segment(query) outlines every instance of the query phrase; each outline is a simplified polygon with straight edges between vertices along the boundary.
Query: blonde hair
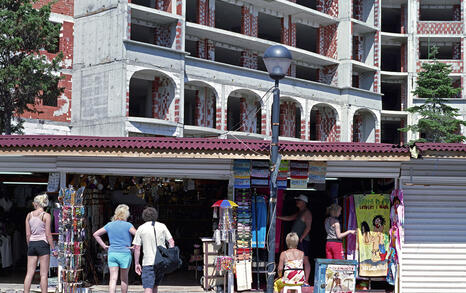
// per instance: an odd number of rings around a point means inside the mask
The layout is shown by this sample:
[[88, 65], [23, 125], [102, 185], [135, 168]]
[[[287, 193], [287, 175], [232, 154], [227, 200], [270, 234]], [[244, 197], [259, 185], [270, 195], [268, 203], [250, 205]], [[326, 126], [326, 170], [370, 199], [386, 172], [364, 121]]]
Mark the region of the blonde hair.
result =
[[37, 205], [43, 208], [47, 206], [48, 206], [49, 203], [48, 196], [45, 192], [34, 197], [34, 201], [33, 202]]
[[297, 248], [297, 247], [299, 243], [299, 238], [296, 232], [291, 232], [287, 234], [286, 239], [286, 243], [288, 248]]
[[342, 207], [335, 203], [334, 203], [328, 207], [327, 208], [327, 213], [328, 215], [333, 216], [339, 213], [340, 211], [341, 213]]
[[119, 204], [115, 210], [114, 215], [111, 219], [113, 221], [119, 220], [126, 221], [130, 215], [129, 209], [128, 205], [124, 204]]

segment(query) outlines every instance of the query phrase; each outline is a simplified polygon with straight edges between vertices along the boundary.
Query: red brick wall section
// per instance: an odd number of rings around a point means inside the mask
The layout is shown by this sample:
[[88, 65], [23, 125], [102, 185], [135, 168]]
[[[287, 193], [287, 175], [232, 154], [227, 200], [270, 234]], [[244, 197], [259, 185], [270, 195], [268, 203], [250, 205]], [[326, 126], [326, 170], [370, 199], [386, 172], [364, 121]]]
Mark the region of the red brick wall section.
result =
[[174, 97], [173, 86], [168, 78], [160, 77], [155, 77], [152, 86], [152, 99], [153, 103], [152, 108], [153, 118], [168, 120], [170, 120], [170, 106], [172, 101]]
[[[54, 13], [72, 16], [74, 15], [74, 0], [58, 0], [54, 5], [53, 3], [52, 7], [51, 11]], [[36, 0], [34, 4], [33, 2], [33, 7], [38, 8], [39, 8], [53, 1], [54, 0]]]
[[253, 133], [257, 133], [257, 118], [256, 114], [258, 107], [254, 98], [248, 97], [240, 97], [240, 131], [244, 132]]
[[172, 0], [156, 0], [155, 7], [155, 9], [164, 11], [172, 13]]
[[178, 15], [182, 15], [183, 1], [181, 0], [176, 0], [176, 14]]
[[281, 41], [283, 44], [291, 46], [296, 47], [296, 24], [292, 21], [292, 17], [288, 16], [281, 19], [282, 28], [281, 37]]
[[210, 40], [206, 39], [202, 39], [204, 40], [199, 40], [197, 43], [197, 48], [198, 56], [196, 57], [200, 58], [214, 61], [215, 59], [215, 49], [214, 42]]
[[376, 143], [380, 143], [381, 141], [380, 129], [375, 129], [375, 141]]
[[[198, 23], [204, 25], [212, 27], [216, 26], [215, 25], [215, 2], [212, 0], [198, 0], [198, 12], [197, 10], [198, 18]], [[198, 42], [198, 57], [204, 59], [215, 60], [215, 47], [213, 42], [207, 39], [203, 39]]]
[[296, 124], [295, 120], [296, 114], [296, 103], [294, 102], [285, 102], [287, 101], [280, 103], [280, 136], [291, 137], [295, 137]]
[[322, 26], [318, 29], [319, 41], [318, 51], [321, 55], [336, 59], [337, 59], [337, 24], [333, 24], [333, 25], [326, 26]]
[[449, 34], [463, 34], [463, 23], [459, 22], [433, 22], [431, 21], [427, 22], [419, 21], [417, 27], [417, 33], [420, 34], [432, 34], [436, 35]]
[[[59, 82], [59, 86], [65, 88], [64, 93], [57, 99], [57, 107], [43, 105], [42, 101], [38, 100], [35, 106], [38, 111], [43, 113], [31, 113], [27, 112], [22, 115], [23, 118], [30, 118], [66, 122], [70, 122], [71, 112], [71, 104], [72, 90], [71, 92], [72, 82], [71, 75], [65, 74], [61, 74], [65, 78]], [[60, 30], [59, 49], [64, 55], [63, 63], [63, 68], [72, 69], [73, 63], [73, 50], [74, 28], [74, 24], [69, 22], [64, 21]], [[55, 58], [57, 54], [44, 51], [40, 53], [46, 56], [48, 60]]]
[[[380, 60], [380, 49], [379, 45], [380, 31], [376, 31], [374, 37], [374, 66], [378, 68], [379, 68], [380, 64], [379, 62]], [[374, 75], [373, 92], [379, 93], [379, 79], [380, 71], [376, 71]]]
[[170, 47], [171, 47], [171, 32], [170, 25], [156, 25], [154, 28], [154, 44], [159, 46]]
[[207, 25], [208, 13], [208, 0], [198, 0], [197, 4], [198, 4], [197, 16], [198, 22], [198, 23], [203, 25]]
[[327, 14], [334, 17], [338, 17], [339, 9], [338, 4], [338, 0], [328, 0], [330, 1], [324, 0], [319, 0], [317, 3], [317, 10], [319, 11]]
[[242, 19], [241, 20], [241, 33], [245, 35], [256, 37], [258, 36], [258, 14], [252, 6], [248, 6], [244, 5], [241, 10]]
[[306, 134], [306, 122], [304, 117], [302, 117], [301, 122], [301, 129], [300, 138], [303, 139], [309, 140], [309, 138]]
[[317, 106], [316, 114], [315, 129], [311, 129], [311, 131], [316, 133], [316, 139], [320, 141], [335, 142], [340, 141], [340, 128], [337, 124], [337, 118], [336, 111], [330, 107], [324, 106]]
[[362, 123], [362, 116], [359, 114], [355, 114], [353, 120], [353, 128], [352, 126], [353, 132], [353, 142], [362, 142], [362, 135], [361, 131]]
[[[282, 28], [281, 35], [281, 42], [286, 45], [294, 47], [296, 47], [296, 25], [292, 20], [292, 16], [285, 16], [285, 17], [281, 19]], [[295, 77], [296, 75], [296, 66], [295, 64], [291, 64], [290, 68], [287, 74], [287, 75]]]
[[182, 33], [183, 25], [181, 20], [178, 20], [176, 25], [175, 41], [175, 49], [178, 50], [182, 50]]
[[338, 65], [329, 65], [331, 66], [326, 66], [321, 69], [318, 70], [319, 82], [329, 85], [337, 86], [338, 84], [338, 73], [337, 68], [338, 70]]
[[262, 108], [261, 117], [261, 134], [263, 135], [267, 135], [267, 120], [266, 109]]
[[[222, 130], [222, 114], [223, 112], [221, 107], [219, 106], [217, 106], [216, 111], [216, 129], [221, 130]], [[226, 126], [225, 127], [224, 125], [223, 130], [226, 130]]]
[[258, 54], [252, 51], [246, 50], [248, 51], [243, 51], [242, 50], [240, 59], [241, 65], [242, 66], [248, 68], [254, 69], [258, 69]]
[[216, 104], [216, 99], [215, 94], [208, 88], [206, 87], [196, 91], [196, 97], [195, 120], [195, 125], [198, 126], [214, 128], [214, 121], [216, 113], [215, 114]]
[[362, 11], [363, 7], [362, 4], [362, 0], [353, 0], [353, 7], [352, 5], [353, 12], [352, 17], [358, 20], [362, 20]]
[[34, 119], [49, 120], [63, 122], [71, 122], [71, 107], [72, 85], [72, 76], [68, 74], [60, 74], [63, 78], [59, 83], [59, 87], [64, 87], [64, 93], [58, 98], [57, 103], [57, 107], [43, 105], [42, 100], [36, 99], [35, 107], [40, 113], [34, 113], [26, 112], [20, 117], [25, 118]]
[[202, 59], [206, 59], [207, 57], [207, 53], [205, 45], [205, 40], [200, 40], [198, 41], [197, 42], [197, 51], [198, 55], [197, 57]]

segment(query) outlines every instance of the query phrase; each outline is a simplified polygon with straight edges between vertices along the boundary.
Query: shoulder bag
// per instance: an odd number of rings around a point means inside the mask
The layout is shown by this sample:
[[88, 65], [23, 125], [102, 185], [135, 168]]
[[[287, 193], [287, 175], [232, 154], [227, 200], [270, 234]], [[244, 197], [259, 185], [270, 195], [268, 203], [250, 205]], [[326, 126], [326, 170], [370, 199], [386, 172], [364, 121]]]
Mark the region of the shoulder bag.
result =
[[163, 246], [159, 246], [157, 243], [157, 235], [155, 226], [155, 222], [153, 220], [152, 225], [154, 229], [154, 234], [156, 247], [156, 251], [154, 265], [155, 268], [167, 274], [172, 272], [176, 270], [181, 267], [182, 261], [179, 256], [179, 248], [176, 246], [167, 248]]

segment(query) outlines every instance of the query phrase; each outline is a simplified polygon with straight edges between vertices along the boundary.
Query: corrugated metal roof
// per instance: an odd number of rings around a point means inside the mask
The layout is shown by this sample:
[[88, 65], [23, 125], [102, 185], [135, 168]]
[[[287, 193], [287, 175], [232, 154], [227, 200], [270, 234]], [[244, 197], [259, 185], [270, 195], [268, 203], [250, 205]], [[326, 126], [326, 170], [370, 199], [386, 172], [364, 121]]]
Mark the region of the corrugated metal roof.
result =
[[416, 143], [415, 145], [418, 150], [418, 151], [422, 152], [427, 151], [440, 151], [461, 152], [466, 152], [466, 144], [458, 143]]
[[[249, 151], [260, 152], [268, 152], [270, 147], [270, 141], [260, 140], [247, 140], [241, 141], [233, 139], [184, 138], [158, 137], [101, 137], [79, 136], [27, 135], [22, 136], [18, 135], [5, 135], [0, 137], [0, 148], [83, 148], [146, 149], [191, 150]], [[294, 142], [280, 141], [280, 150], [284, 152], [310, 152], [371, 153], [408, 153], [410, 149], [406, 146], [401, 146], [389, 144], [373, 143], [307, 142]]]

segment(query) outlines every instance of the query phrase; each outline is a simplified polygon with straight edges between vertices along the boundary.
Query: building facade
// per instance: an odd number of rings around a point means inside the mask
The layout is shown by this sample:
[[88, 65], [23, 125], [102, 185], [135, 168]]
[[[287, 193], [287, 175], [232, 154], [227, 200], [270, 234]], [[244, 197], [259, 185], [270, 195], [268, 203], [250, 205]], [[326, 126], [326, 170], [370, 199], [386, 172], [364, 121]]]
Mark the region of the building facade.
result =
[[[427, 51], [433, 44], [439, 48], [438, 60], [452, 65], [454, 86], [463, 86], [464, 40], [463, 2], [459, 0], [437, 3], [430, 0], [351, 0], [130, 0], [126, 1], [108, 0], [97, 1], [82, 0], [74, 4], [74, 48], [73, 62], [69, 69], [72, 73], [72, 89], [70, 134], [81, 135], [124, 136], [149, 136], [267, 138], [271, 135], [271, 89], [273, 82], [267, 75], [261, 56], [269, 46], [280, 42], [291, 51], [294, 61], [286, 78], [281, 81], [280, 130], [281, 139], [291, 140], [377, 142], [404, 143], [415, 137], [401, 134], [396, 130], [416, 120], [405, 109], [423, 101], [412, 96], [421, 63], [427, 62]], [[448, 102], [459, 109], [463, 119], [466, 114], [465, 98], [463, 93]]]
[[[55, 100], [51, 101], [43, 101], [38, 99], [35, 106], [39, 113], [26, 112], [21, 116], [24, 120], [24, 130], [25, 134], [48, 134], [67, 135], [71, 133], [71, 109], [73, 62], [74, 36], [74, 0], [59, 0], [53, 5], [51, 10], [50, 21], [61, 25], [59, 40], [59, 46], [57, 52], [49, 52], [45, 50], [41, 53], [51, 59], [55, 58], [59, 50], [63, 53], [63, 62], [60, 74], [63, 78], [59, 83], [59, 86], [64, 88], [63, 94]], [[49, 0], [40, 0], [33, 3], [34, 7], [39, 7], [53, 1]]]

